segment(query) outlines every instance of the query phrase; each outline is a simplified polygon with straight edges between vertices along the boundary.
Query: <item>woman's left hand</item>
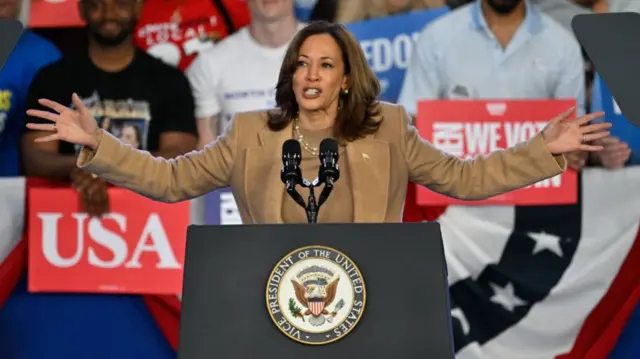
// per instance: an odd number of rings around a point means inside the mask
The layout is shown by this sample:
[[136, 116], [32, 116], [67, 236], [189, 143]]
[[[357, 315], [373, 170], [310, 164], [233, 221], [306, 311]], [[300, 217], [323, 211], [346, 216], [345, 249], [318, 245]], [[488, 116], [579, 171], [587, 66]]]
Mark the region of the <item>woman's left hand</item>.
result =
[[547, 145], [548, 150], [554, 155], [558, 155], [576, 151], [589, 151], [591, 152], [603, 150], [603, 146], [599, 145], [589, 145], [589, 142], [607, 137], [610, 133], [606, 130], [611, 127], [611, 123], [605, 122], [593, 124], [588, 124], [593, 120], [603, 116], [605, 112], [598, 112], [586, 115], [573, 120], [568, 120], [571, 116], [575, 108], [573, 107], [568, 110], [555, 117], [542, 131], [542, 135]]

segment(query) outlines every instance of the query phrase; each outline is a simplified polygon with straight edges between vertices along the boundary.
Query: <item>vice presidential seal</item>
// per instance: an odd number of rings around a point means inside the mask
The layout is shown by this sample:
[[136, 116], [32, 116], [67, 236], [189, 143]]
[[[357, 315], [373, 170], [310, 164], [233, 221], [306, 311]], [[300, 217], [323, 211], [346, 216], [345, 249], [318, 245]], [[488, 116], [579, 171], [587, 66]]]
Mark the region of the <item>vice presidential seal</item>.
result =
[[354, 262], [344, 254], [330, 247], [318, 246], [310, 246], [297, 249], [288, 254], [278, 262], [269, 277], [266, 290], [266, 301], [269, 313], [274, 322], [283, 333], [292, 339], [305, 344], [318, 345], [330, 343], [342, 338], [356, 326], [363, 314], [366, 300], [365, 284], [362, 275]]

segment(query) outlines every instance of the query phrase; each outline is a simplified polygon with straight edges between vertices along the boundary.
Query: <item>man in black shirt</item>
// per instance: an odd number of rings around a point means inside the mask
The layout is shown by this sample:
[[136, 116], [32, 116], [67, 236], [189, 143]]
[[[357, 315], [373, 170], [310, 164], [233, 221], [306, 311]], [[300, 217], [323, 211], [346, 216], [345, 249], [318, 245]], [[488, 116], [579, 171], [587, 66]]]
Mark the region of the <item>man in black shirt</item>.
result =
[[[194, 112], [194, 100], [188, 80], [182, 72], [147, 54], [132, 43], [132, 34], [143, 4], [140, 0], [80, 0], [79, 5], [80, 14], [86, 22], [89, 36], [89, 50], [79, 55], [66, 55], [60, 60], [40, 70], [32, 82], [25, 107], [45, 109], [38, 104], [38, 99], [47, 98], [60, 103], [70, 105], [72, 94], [76, 92], [98, 121], [100, 126], [120, 138], [123, 142], [165, 158], [172, 158], [196, 149], [197, 133]], [[75, 166], [78, 149], [71, 144], [60, 141], [37, 143], [33, 141], [44, 134], [37, 131], [27, 131], [22, 140], [24, 169], [27, 176], [33, 176], [65, 180], [69, 178], [82, 197], [83, 210], [93, 215], [101, 215], [108, 211], [107, 184]], [[26, 116], [25, 122], [43, 122], [39, 119]]]

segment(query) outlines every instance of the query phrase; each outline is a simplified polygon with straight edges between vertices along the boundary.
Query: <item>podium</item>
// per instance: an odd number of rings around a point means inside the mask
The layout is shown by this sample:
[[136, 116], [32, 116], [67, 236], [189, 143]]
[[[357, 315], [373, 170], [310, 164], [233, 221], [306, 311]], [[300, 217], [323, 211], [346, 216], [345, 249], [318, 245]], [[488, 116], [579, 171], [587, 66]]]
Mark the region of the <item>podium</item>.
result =
[[353, 358], [454, 359], [445, 258], [439, 223], [390, 223], [383, 224], [294, 224], [202, 226], [190, 226], [187, 233], [178, 359], [223, 358], [228, 359], [279, 358], [286, 359]]

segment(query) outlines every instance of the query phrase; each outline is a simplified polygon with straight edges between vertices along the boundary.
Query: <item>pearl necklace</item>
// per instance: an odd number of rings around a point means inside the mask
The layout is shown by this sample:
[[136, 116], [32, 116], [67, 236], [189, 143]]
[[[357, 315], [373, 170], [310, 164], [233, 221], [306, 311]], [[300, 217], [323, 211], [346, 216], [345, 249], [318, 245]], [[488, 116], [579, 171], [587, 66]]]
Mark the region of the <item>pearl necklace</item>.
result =
[[304, 136], [301, 133], [298, 119], [294, 119], [294, 136], [296, 136], [299, 143], [300, 142], [301, 143], [305, 150], [315, 156], [319, 153], [319, 149], [311, 146], [304, 140]]

